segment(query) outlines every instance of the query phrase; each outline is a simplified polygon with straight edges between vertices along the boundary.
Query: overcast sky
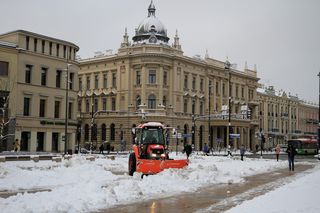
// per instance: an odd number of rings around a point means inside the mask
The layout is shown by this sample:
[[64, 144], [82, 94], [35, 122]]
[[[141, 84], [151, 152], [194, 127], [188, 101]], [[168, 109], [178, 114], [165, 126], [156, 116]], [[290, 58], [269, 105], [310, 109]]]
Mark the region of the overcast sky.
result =
[[[317, 75], [320, 71], [320, 1], [316, 0], [153, 0], [156, 7], [156, 15], [166, 27], [171, 44], [177, 28], [184, 54], [191, 57], [198, 54], [204, 57], [207, 48], [210, 57], [225, 61], [227, 56], [231, 62], [238, 64], [237, 68], [242, 71], [246, 60], [251, 70], [256, 63], [261, 84], [274, 85], [278, 90], [282, 89], [294, 95], [298, 94], [299, 98], [308, 101], [318, 102], [319, 94], [319, 79]], [[147, 15], [147, 9], [151, 0], [13, 0], [1, 0], [0, 27], [0, 33], [22, 29], [76, 43], [80, 48], [79, 54], [81, 58], [92, 57], [96, 51], [104, 51], [111, 48], [115, 54], [119, 47], [126, 27], [131, 40], [138, 25]]]

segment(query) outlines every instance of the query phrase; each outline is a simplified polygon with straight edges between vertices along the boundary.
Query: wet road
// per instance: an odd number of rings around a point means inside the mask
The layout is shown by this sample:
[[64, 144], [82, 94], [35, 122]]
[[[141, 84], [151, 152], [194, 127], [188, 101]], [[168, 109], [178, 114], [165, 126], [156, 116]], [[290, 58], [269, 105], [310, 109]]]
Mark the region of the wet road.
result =
[[296, 164], [295, 168], [295, 172], [290, 172], [286, 169], [277, 170], [271, 173], [266, 173], [248, 177], [244, 183], [232, 184], [226, 184], [214, 185], [207, 188], [203, 188], [194, 193], [188, 193], [160, 199], [153, 199], [148, 201], [126, 205], [123, 205], [100, 211], [100, 213], [116, 213], [120, 212], [131, 213], [164, 213], [173, 212], [177, 213], [200, 212], [222, 212], [244, 201], [263, 194], [278, 187], [291, 180], [294, 175], [303, 172], [308, 172], [307, 170], [312, 168], [312, 165], [302, 165]]

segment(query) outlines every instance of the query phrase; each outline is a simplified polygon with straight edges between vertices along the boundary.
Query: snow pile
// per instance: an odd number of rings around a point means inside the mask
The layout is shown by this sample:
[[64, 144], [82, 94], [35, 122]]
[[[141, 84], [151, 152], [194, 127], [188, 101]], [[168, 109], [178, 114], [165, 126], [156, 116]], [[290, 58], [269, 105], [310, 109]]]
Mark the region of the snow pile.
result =
[[[246, 176], [287, 167], [287, 161], [276, 162], [275, 160], [247, 159], [244, 161], [234, 158], [207, 156], [192, 156], [190, 160], [190, 166], [184, 169], [169, 169], [162, 172], [157, 175], [146, 176], [141, 180], [141, 174], [135, 173], [133, 177], [127, 175], [128, 156], [117, 156], [115, 160], [103, 158], [99, 158], [94, 161], [89, 161], [80, 156], [73, 156], [72, 160], [64, 160], [60, 163], [48, 161], [41, 161], [37, 163], [31, 161], [25, 162], [8, 162], [0, 164], [0, 191], [10, 191], [40, 189], [46, 189], [51, 190], [34, 193], [20, 193], [5, 199], [0, 197], [0, 209], [4, 212], [83, 212], [94, 211], [111, 207], [117, 204], [122, 204], [154, 198], [168, 196], [183, 192], [191, 192], [208, 185], [226, 183], [234, 183], [243, 181]], [[183, 156], [175, 156], [169, 155], [174, 158], [180, 158]]]

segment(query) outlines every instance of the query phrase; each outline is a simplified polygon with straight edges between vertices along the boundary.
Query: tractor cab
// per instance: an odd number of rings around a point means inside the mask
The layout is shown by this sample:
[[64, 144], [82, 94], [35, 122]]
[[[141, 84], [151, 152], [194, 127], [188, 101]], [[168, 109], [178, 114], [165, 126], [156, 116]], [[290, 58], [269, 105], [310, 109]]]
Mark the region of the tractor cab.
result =
[[136, 143], [140, 150], [140, 158], [143, 159], [158, 159], [165, 158], [166, 156], [165, 150], [166, 146], [165, 137], [165, 131], [163, 125], [159, 125], [159, 123], [154, 123], [150, 122], [145, 124], [139, 125], [136, 129]]

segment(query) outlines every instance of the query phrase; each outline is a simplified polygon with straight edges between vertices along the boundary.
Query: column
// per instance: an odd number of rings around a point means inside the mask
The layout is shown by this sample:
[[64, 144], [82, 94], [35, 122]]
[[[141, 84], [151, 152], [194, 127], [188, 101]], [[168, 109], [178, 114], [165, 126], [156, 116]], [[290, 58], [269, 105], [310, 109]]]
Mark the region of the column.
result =
[[35, 152], [37, 147], [37, 132], [31, 131], [31, 136], [29, 145], [28, 150], [31, 152]]
[[141, 103], [142, 105], [147, 104], [146, 93], [146, 83], [147, 83], [146, 81], [147, 73], [145, 65], [142, 66], [141, 77]]
[[44, 144], [44, 151], [47, 152], [51, 152], [52, 150], [52, 132], [47, 132], [45, 133]]
[[159, 79], [158, 84], [158, 96], [159, 94], [158, 100], [159, 100], [158, 104], [163, 104], [163, 66], [160, 66], [159, 76], [157, 78]]

